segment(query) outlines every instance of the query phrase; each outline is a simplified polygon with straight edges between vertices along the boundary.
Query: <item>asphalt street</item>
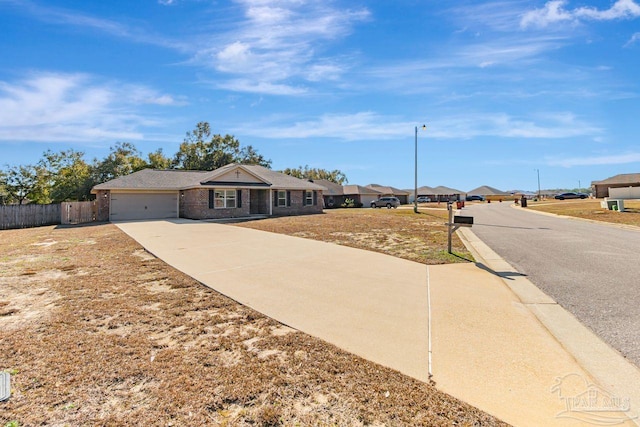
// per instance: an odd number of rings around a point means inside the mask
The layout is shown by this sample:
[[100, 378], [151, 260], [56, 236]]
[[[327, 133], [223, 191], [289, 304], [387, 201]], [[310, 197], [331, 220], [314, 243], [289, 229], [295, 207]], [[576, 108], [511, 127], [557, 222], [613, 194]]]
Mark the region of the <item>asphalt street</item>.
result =
[[522, 208], [512, 208], [510, 203], [495, 203], [467, 205], [461, 214], [474, 216], [473, 232], [484, 242], [538, 287], [636, 365], [640, 367], [640, 231], [583, 221], [537, 214]]

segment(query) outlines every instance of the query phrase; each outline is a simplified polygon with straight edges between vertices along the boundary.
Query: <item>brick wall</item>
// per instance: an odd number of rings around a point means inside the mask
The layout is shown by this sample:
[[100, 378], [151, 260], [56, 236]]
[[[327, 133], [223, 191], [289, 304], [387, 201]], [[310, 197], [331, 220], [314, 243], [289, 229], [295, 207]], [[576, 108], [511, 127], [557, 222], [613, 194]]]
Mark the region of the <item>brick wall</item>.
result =
[[209, 189], [191, 189], [191, 190], [180, 191], [179, 214], [180, 217], [192, 219], [207, 219], [230, 218], [246, 217], [250, 215], [250, 193], [248, 189], [241, 190], [241, 208], [209, 208]]
[[[206, 219], [229, 218], [248, 217], [250, 214], [250, 189], [242, 189], [242, 205], [240, 208], [218, 209], [209, 209], [209, 189], [192, 189], [180, 192], [179, 213], [180, 217], [192, 219]], [[308, 206], [303, 205], [305, 192], [300, 190], [290, 190], [290, 206], [280, 207], [274, 205], [273, 210], [273, 216], [284, 216], [322, 213], [322, 192], [316, 191], [316, 204]], [[271, 195], [271, 200], [268, 202], [273, 204], [275, 195]]]
[[316, 191], [316, 204], [304, 206], [305, 191], [299, 190], [290, 190], [289, 192], [290, 206], [282, 207], [276, 206], [276, 191], [273, 192], [272, 199], [272, 203], [274, 203], [273, 212], [273, 216], [285, 216], [294, 215], [311, 214], [322, 213], [322, 191]]

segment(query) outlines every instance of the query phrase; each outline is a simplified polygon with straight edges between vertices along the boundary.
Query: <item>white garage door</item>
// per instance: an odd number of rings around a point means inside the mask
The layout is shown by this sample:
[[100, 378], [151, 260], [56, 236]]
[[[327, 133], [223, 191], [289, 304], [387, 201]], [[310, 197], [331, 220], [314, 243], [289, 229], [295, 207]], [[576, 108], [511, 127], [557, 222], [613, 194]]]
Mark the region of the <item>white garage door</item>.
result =
[[178, 196], [177, 192], [167, 193], [112, 193], [110, 205], [110, 220], [114, 221], [125, 220], [153, 219], [178, 218], [178, 211], [177, 200]]

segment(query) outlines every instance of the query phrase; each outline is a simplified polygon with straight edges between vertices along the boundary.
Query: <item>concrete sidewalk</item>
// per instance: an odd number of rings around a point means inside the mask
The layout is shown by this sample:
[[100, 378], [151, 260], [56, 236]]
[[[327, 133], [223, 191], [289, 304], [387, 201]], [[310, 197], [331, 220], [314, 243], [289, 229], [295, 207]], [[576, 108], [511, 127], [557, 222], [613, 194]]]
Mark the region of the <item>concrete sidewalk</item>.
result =
[[[567, 397], [583, 394], [594, 381], [504, 283], [496, 274], [472, 264], [429, 266], [376, 253], [305, 239], [202, 221], [172, 220], [122, 223], [116, 224], [154, 255], [210, 287], [287, 325], [327, 341], [367, 359], [392, 368], [423, 381], [428, 381], [428, 287], [431, 295], [431, 308], [433, 377], [438, 388], [514, 425], [580, 425], [579, 418], [584, 412], [567, 412]], [[565, 381], [561, 391], [551, 392], [558, 379], [572, 375], [585, 381]]]

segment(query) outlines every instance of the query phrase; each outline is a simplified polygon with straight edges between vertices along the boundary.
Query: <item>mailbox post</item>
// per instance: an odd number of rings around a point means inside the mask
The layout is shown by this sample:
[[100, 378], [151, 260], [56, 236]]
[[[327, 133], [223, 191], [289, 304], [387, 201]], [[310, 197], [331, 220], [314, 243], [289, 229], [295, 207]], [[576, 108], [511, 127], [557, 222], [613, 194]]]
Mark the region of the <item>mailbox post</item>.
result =
[[472, 227], [473, 223], [473, 217], [467, 216], [453, 215], [452, 203], [450, 200], [448, 203], [448, 217], [449, 219], [447, 224], [448, 228], [448, 253], [452, 254], [452, 233], [456, 231], [459, 227]]

